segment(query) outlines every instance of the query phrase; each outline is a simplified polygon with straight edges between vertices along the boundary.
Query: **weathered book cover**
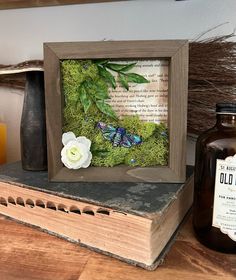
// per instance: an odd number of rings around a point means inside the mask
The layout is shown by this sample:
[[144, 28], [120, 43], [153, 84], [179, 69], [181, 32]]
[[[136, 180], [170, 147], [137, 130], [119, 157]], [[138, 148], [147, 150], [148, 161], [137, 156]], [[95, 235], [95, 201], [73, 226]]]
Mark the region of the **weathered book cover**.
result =
[[38, 227], [48, 232], [89, 247], [93, 249], [148, 269], [155, 269], [162, 260], [174, 236], [179, 225], [191, 206], [193, 198], [192, 173], [192, 168], [187, 168], [188, 179], [185, 184], [151, 183], [127, 183], [123, 182], [117, 183], [87, 183], [83, 182], [77, 183], [58, 183], [48, 182], [47, 172], [31, 172], [22, 170], [20, 162], [1, 166], [0, 171], [0, 213], [24, 223]]

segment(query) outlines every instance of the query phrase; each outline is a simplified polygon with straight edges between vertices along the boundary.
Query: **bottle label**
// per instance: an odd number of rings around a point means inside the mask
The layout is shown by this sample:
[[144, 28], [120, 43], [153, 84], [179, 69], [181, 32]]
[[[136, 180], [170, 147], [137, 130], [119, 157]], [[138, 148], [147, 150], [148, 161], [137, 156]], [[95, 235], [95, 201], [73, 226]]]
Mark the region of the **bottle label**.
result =
[[217, 159], [216, 168], [215, 187], [214, 200], [213, 213], [213, 217], [212, 226], [216, 227], [220, 229], [222, 233], [226, 234], [234, 241], [236, 241], [236, 155], [228, 157], [225, 160]]

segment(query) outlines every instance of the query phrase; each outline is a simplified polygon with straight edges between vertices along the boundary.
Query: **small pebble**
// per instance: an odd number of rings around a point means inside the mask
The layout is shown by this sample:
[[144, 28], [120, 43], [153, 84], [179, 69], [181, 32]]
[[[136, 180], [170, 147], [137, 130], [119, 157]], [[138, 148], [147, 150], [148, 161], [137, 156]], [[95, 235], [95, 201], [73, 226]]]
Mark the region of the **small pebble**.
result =
[[132, 159], [130, 160], [131, 164], [135, 163], [137, 161], [134, 159]]

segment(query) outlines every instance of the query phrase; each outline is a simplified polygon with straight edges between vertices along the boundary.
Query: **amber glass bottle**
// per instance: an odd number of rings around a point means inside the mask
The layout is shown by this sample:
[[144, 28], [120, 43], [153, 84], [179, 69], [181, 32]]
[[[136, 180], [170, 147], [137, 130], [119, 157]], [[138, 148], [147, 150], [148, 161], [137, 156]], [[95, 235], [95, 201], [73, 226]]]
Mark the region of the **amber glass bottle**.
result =
[[194, 203], [193, 224], [196, 235], [199, 241], [208, 247], [215, 250], [227, 253], [236, 253], [236, 103], [222, 103], [216, 105], [216, 122], [215, 126], [199, 136], [196, 146], [195, 174], [194, 191]]

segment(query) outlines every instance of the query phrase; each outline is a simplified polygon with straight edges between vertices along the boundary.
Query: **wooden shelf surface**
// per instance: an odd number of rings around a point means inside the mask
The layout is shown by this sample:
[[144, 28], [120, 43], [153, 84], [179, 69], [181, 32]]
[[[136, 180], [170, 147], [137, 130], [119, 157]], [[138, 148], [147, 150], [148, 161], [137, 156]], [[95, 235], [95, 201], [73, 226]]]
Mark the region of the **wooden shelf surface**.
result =
[[139, 279], [146, 280], [167, 280], [171, 279], [192, 280], [196, 279], [207, 280], [231, 280], [236, 279], [236, 255], [228, 255], [215, 252], [206, 248], [197, 241], [194, 236], [191, 223], [191, 217], [184, 223], [174, 244], [165, 259], [163, 264], [154, 271], [146, 271], [141, 268], [137, 268], [110, 257], [99, 254], [82, 247], [21, 224], [19, 224], [0, 215], [0, 246], [1, 250], [0, 259], [0, 270], [1, 280], [65, 280], [108, 280], [112, 279], [121, 280], [135, 280]]

